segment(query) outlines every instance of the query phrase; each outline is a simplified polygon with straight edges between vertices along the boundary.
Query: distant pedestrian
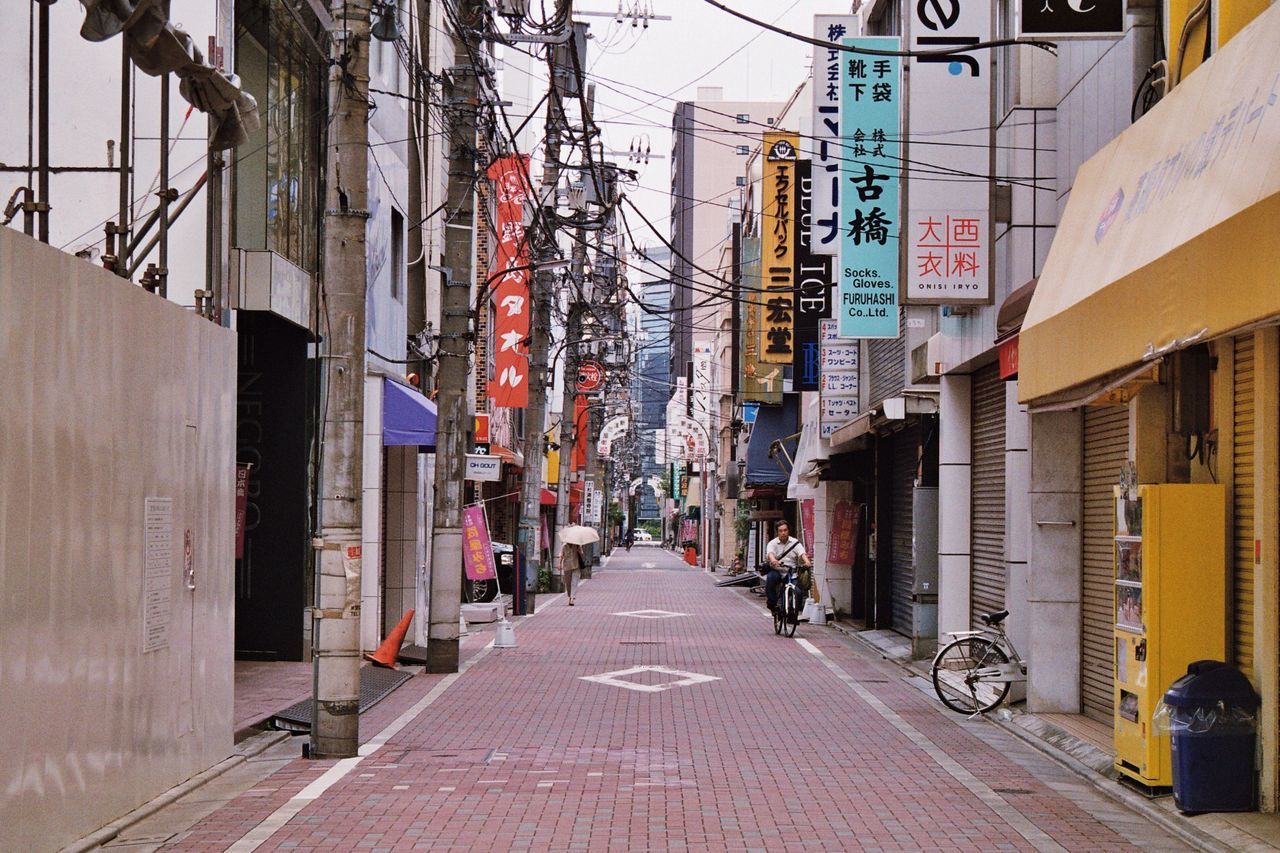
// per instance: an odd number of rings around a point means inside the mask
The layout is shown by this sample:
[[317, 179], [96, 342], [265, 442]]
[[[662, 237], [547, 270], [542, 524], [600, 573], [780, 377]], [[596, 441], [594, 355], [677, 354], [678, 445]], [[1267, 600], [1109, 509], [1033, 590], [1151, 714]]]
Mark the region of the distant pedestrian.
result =
[[569, 606], [575, 606], [575, 595], [584, 564], [584, 556], [580, 545], [566, 543], [562, 548], [559, 559], [559, 570], [563, 577], [563, 583]]

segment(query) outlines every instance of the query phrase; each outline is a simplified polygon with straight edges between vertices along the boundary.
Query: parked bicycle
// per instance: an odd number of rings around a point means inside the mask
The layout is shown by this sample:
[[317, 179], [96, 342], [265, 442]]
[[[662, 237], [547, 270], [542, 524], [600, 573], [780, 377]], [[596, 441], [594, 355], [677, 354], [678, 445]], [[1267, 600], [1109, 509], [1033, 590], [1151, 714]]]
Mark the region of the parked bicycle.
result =
[[988, 627], [980, 630], [950, 633], [953, 640], [939, 650], [932, 663], [932, 680], [937, 695], [948, 708], [959, 713], [975, 716], [994, 709], [1005, 700], [1013, 683], [1026, 681], [1027, 667], [1005, 632], [1003, 623], [1010, 613], [1007, 609], [981, 616]]

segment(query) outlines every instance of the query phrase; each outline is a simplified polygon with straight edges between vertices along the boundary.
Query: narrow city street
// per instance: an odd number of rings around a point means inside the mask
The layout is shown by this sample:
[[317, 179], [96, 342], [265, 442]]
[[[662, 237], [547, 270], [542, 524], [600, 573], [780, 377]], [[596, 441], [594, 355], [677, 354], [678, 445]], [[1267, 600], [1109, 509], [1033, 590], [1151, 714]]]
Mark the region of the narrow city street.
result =
[[542, 598], [536, 616], [518, 621], [516, 649], [481, 646], [493, 632], [469, 637], [462, 651], [469, 659], [460, 676], [420, 676], [362, 720], [362, 757], [333, 763], [294, 759], [185, 832], [170, 838], [171, 849], [766, 850], [803, 847], [884, 850], [1044, 850], [1185, 849], [1173, 839], [986, 720], [969, 722], [944, 712], [923, 684], [831, 628], [801, 625], [794, 640], [775, 636], [758, 595], [714, 586], [711, 578], [656, 546], [637, 546], [630, 554], [620, 548], [582, 589], [573, 608], [560, 596]]

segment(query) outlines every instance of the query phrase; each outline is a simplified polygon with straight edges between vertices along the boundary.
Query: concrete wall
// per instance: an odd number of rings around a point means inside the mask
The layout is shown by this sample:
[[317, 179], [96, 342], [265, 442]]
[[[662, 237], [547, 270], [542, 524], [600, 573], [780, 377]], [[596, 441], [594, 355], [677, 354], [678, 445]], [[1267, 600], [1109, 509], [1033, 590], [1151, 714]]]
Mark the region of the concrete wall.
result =
[[[232, 749], [232, 669], [236, 336], [87, 262], [0, 228], [0, 472], [0, 756], [0, 850], [55, 849], [83, 836], [226, 757]], [[148, 558], [144, 533], [144, 498], [172, 498], [172, 551], [165, 559]], [[153, 602], [169, 602], [144, 622], [144, 589], [150, 567]], [[183, 542], [190, 531], [194, 589], [187, 583]], [[144, 653], [144, 627], [150, 625], [160, 648]]]

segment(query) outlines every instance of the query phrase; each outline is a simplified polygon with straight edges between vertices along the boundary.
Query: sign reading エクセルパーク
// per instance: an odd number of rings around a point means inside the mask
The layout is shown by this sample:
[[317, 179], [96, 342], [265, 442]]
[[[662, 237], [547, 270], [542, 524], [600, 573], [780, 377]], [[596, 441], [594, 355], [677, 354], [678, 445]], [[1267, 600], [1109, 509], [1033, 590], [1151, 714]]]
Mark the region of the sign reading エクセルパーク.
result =
[[989, 187], [985, 176], [990, 170], [989, 131], [977, 117], [989, 114], [991, 94], [990, 50], [936, 55], [928, 51], [962, 48], [990, 40], [991, 10], [989, 0], [939, 0], [910, 4], [913, 58], [908, 79], [908, 121], [913, 143], [904, 236], [906, 240], [906, 301], [923, 304], [990, 303], [992, 275], [988, 261], [989, 232]]
[[[895, 338], [899, 335], [899, 304], [900, 184], [902, 169], [900, 134], [901, 68], [898, 56], [848, 52], [842, 62], [841, 123], [844, 141], [842, 194], [841, 199], [843, 227], [839, 281], [839, 299], [835, 309], [840, 337]], [[900, 50], [900, 39], [893, 37], [844, 38], [845, 46], [885, 52]]]
[[761, 314], [759, 361], [769, 364], [791, 364], [793, 356], [794, 320], [794, 295], [793, 291], [797, 184], [796, 168], [798, 135], [792, 133], [766, 131], [763, 135], [764, 161], [762, 179], [762, 291], [756, 296]]

